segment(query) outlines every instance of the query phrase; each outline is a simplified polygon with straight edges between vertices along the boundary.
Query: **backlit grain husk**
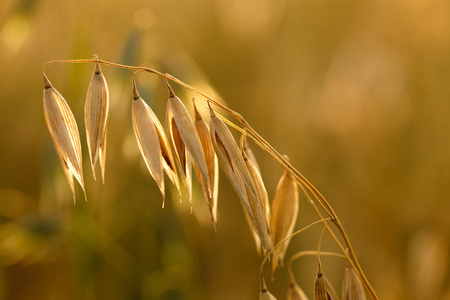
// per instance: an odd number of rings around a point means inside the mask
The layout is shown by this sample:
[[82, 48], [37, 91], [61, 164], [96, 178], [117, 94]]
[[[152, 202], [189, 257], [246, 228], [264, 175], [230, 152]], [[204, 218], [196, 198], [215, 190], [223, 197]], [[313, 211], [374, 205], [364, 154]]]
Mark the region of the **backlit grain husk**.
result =
[[287, 300], [308, 300], [308, 298], [304, 292], [296, 282], [292, 275], [290, 275], [289, 278], [289, 285], [287, 295]]
[[[272, 229], [274, 246], [276, 245], [287, 237], [292, 234], [297, 220], [299, 202], [298, 195], [298, 188], [296, 183], [290, 174], [285, 171], [278, 184], [272, 204]], [[276, 258], [273, 262], [275, 268], [277, 262], [282, 265], [286, 251], [290, 241], [290, 238], [274, 250], [274, 255]]]
[[[205, 179], [202, 175], [201, 171], [194, 165], [194, 169], [198, 178], [207, 202], [208, 207], [210, 211], [212, 220], [214, 224], [217, 224], [217, 214], [218, 192], [218, 183], [219, 173], [218, 160], [216, 155], [214, 151], [213, 145], [211, 139], [209, 128], [205, 121], [202, 118], [198, 111], [194, 101], [195, 120], [194, 124], [197, 132], [200, 139], [201, 143], [205, 156], [207, 166], [209, 181], [210, 186], [208, 187]], [[212, 190], [212, 194], [208, 193]]]
[[339, 299], [336, 292], [335, 291], [331, 284], [327, 279], [322, 273], [320, 270], [319, 270], [315, 280], [314, 289], [314, 299], [317, 300], [337, 300]]
[[181, 199], [181, 194], [175, 164], [168, 140], [165, 134], [162, 126], [155, 114], [151, 109], [139, 95], [136, 88], [135, 82], [133, 80], [133, 90], [132, 117], [134, 131], [136, 136], [139, 148], [152, 177], [154, 178], [163, 196], [163, 208], [164, 206], [165, 193], [164, 176], [163, 169], [169, 178], [175, 186]]
[[44, 80], [45, 86], [43, 94], [43, 104], [45, 119], [57, 153], [75, 199], [72, 175], [76, 178], [85, 192], [82, 168], [82, 155], [80, 137], [76, 121], [66, 101], [57, 90], [53, 87], [44, 73]]
[[[246, 136], [242, 134], [241, 141], [241, 149], [243, 157], [248, 160], [247, 165], [252, 164], [252, 168], [248, 167], [250, 172], [250, 168], [260, 176], [253, 176], [259, 180], [262, 187], [260, 195], [263, 195], [263, 206], [265, 206], [265, 211], [267, 227], [268, 236], [270, 243], [270, 249], [273, 245], [271, 235], [272, 234], [271, 217], [270, 205], [267, 193], [262, 180], [260, 169], [255, 156], [248, 144]], [[258, 254], [261, 255], [263, 254], [261, 242], [259, 236], [253, 228], [251, 221], [246, 213], [246, 218], [252, 231], [252, 235], [255, 241], [256, 246]]]
[[212, 143], [220, 164], [223, 170], [240, 199], [252, 223], [255, 223], [255, 218], [249, 199], [249, 195], [254, 199], [258, 198], [255, 186], [239, 149], [231, 133], [225, 124], [215, 114], [211, 106], [209, 106], [211, 118], [210, 123], [210, 131]]
[[308, 300], [308, 298], [302, 289], [296, 284], [291, 284], [288, 289], [287, 298], [285, 299], [290, 300]]
[[254, 219], [246, 218], [251, 220], [250, 224], [257, 236], [258, 236], [263, 248], [268, 252], [272, 249], [272, 244], [270, 224], [270, 208], [268, 211], [267, 206], [269, 202], [267, 192], [264, 183], [260, 174], [256, 166], [251, 160], [247, 158], [245, 150], [243, 148], [242, 153], [243, 157], [251, 178], [256, 189], [257, 198], [252, 197], [251, 193], [248, 193], [249, 202]]
[[363, 286], [358, 276], [354, 270], [351, 266], [347, 265], [345, 269], [343, 278], [342, 295], [342, 300], [365, 300], [366, 298]]
[[100, 158], [100, 164], [102, 176], [102, 181], [104, 182], [105, 171], [106, 143], [106, 136], [109, 107], [109, 93], [106, 79], [101, 71], [98, 61], [91, 79], [87, 94], [85, 106], [85, 121], [87, 142], [94, 179], [96, 178], [95, 171], [95, 165]]
[[275, 296], [274, 296], [269, 292], [265, 283], [264, 279], [262, 279], [262, 286], [260, 291], [259, 300], [276, 300]]
[[[196, 165], [205, 179], [207, 187], [210, 187], [207, 165], [201, 142], [193, 122], [186, 108], [179, 98], [175, 96], [175, 95], [168, 84], [170, 96], [167, 104], [166, 117], [167, 128], [170, 142], [175, 153], [175, 161], [176, 161], [184, 184], [188, 194], [192, 212], [192, 179], [191, 162]], [[208, 190], [208, 194], [212, 194], [212, 191]]]
[[[156, 127], [152, 119], [151, 109], [139, 95], [133, 81], [133, 96], [134, 100], [132, 102], [132, 122], [138, 145], [148, 169], [158, 186], [164, 199], [165, 197], [165, 190], [163, 166], [163, 161], [161, 153], [161, 148]], [[164, 200], [163, 201], [163, 207], [164, 205]]]

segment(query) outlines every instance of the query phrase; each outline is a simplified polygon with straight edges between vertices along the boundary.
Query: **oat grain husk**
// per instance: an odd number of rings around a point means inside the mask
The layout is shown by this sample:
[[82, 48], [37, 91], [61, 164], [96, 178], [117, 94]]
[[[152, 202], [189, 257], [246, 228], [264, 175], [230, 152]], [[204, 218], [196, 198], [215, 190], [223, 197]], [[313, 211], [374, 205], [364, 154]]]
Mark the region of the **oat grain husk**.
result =
[[[272, 229], [274, 246], [276, 245], [287, 237], [292, 234], [297, 220], [299, 203], [298, 188], [297, 184], [289, 173], [285, 171], [280, 180], [277, 186], [274, 199], [272, 203]], [[290, 238], [274, 250], [274, 255], [276, 258], [273, 262], [273, 268], [275, 268], [277, 262], [282, 265], [286, 251], [290, 241]]]
[[342, 290], [342, 300], [365, 300], [366, 298], [363, 286], [358, 276], [354, 270], [351, 266], [347, 265], [344, 272]]
[[223, 170], [240, 199], [252, 223], [256, 221], [250, 204], [249, 195], [254, 199], [258, 198], [255, 187], [243, 158], [240, 150], [227, 126], [216, 116], [214, 110], [209, 105], [211, 118], [210, 123], [210, 128], [211, 140], [221, 166]]
[[106, 145], [106, 136], [109, 108], [109, 92], [106, 80], [101, 70], [98, 61], [90, 82], [86, 98], [85, 109], [85, 122], [87, 143], [94, 179], [96, 178], [95, 167], [98, 160], [100, 160], [100, 164], [103, 184], [105, 179]]
[[289, 300], [308, 300], [308, 298], [304, 292], [296, 282], [292, 275], [290, 275], [289, 278], [289, 283], [287, 295], [286, 299]]
[[[205, 156], [200, 139], [196, 130], [194, 123], [182, 101], [174, 94], [171, 88], [166, 81], [169, 91], [169, 98], [166, 111], [166, 120], [169, 139], [175, 154], [175, 160], [178, 166], [185, 187], [188, 194], [192, 213], [192, 175], [191, 162], [194, 163], [204, 178], [208, 187], [211, 186], [209, 182], [208, 169]], [[208, 194], [212, 196], [212, 191], [208, 189]]]
[[243, 157], [251, 178], [256, 189], [257, 198], [253, 198], [251, 193], [248, 193], [249, 204], [254, 217], [254, 219], [248, 218], [250, 220], [250, 224], [260, 241], [262, 246], [267, 253], [273, 248], [272, 242], [270, 224], [270, 207], [268, 211], [267, 206], [269, 204], [268, 195], [264, 183], [260, 174], [257, 168], [253, 162], [247, 158], [244, 148], [241, 153]]
[[80, 138], [77, 124], [73, 114], [64, 98], [61, 95], [51, 84], [45, 74], [43, 74], [45, 86], [43, 94], [43, 106], [46, 123], [53, 141], [55, 148], [68, 181], [74, 196], [74, 188], [73, 181], [71, 176], [74, 176], [80, 184], [85, 194], [85, 192], [82, 168], [82, 155]]
[[156, 127], [152, 117], [151, 109], [139, 95], [136, 88], [134, 80], [133, 81], [133, 90], [132, 113], [132, 122], [138, 145], [139, 148], [149, 171], [159, 188], [163, 197], [163, 206], [164, 208], [165, 190], [163, 164], [163, 158], [161, 152], [161, 147]]
[[337, 300], [339, 299], [336, 292], [335, 291], [331, 284], [325, 276], [324, 276], [319, 267], [319, 270], [316, 276], [315, 282], [314, 285], [314, 299], [317, 300]]
[[[271, 216], [270, 205], [268, 197], [261, 174], [260, 169], [255, 156], [248, 144], [246, 136], [242, 134], [241, 141], [241, 147], [242, 155], [245, 161], [249, 171], [257, 189], [260, 203], [260, 207], [263, 211], [265, 210], [266, 223], [267, 229], [260, 231], [265, 235], [267, 231], [267, 239], [270, 250], [273, 245], [272, 240], [272, 236]], [[247, 213], [246, 214], [246, 218], [252, 231], [252, 235], [255, 241], [256, 246], [258, 254], [261, 255], [267, 253], [265, 249], [263, 254], [261, 240], [258, 233], [255, 230]], [[266, 237], [263, 237], [264, 240]]]
[[262, 284], [259, 296], [259, 300], [277, 300], [276, 297], [269, 292], [265, 283], [264, 279], [262, 279]]
[[[201, 172], [195, 164], [194, 169], [203, 191], [212, 218], [213, 224], [217, 224], [218, 191], [219, 168], [217, 156], [214, 151], [209, 128], [205, 121], [202, 118], [198, 111], [194, 100], [194, 105], [195, 119], [194, 124], [200, 140], [205, 156], [210, 186], [208, 188], [208, 184]], [[208, 193], [212, 190], [212, 194]]]

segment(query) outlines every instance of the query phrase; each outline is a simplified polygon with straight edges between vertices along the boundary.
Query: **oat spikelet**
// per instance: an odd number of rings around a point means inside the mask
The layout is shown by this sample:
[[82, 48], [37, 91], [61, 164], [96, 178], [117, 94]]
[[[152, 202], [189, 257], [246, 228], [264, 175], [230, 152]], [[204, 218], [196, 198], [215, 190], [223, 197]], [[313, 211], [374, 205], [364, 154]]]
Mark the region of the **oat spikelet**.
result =
[[62, 165], [75, 199], [72, 176], [74, 176], [80, 184], [85, 194], [85, 192], [82, 168], [82, 155], [80, 137], [76, 121], [66, 101], [60, 94], [51, 84], [45, 74], [43, 74], [45, 86], [43, 94], [43, 103], [45, 119], [57, 153]]
[[[266, 189], [262, 180], [261, 173], [256, 158], [248, 144], [246, 136], [242, 134], [241, 141], [241, 151], [247, 166], [257, 189], [260, 202], [260, 206], [265, 213], [267, 227], [268, 239], [271, 249], [272, 247], [272, 233], [271, 218], [270, 205]], [[261, 255], [263, 254], [260, 237], [259, 236], [251, 224], [251, 220], [246, 212], [246, 217], [252, 231], [253, 238], [254, 238], [258, 254]]]
[[289, 278], [289, 285], [287, 295], [287, 300], [308, 300], [308, 298], [304, 292], [298, 285], [293, 277], [293, 275], [290, 275]]
[[239, 149], [231, 133], [226, 125], [216, 116], [214, 111], [211, 106], [209, 106], [211, 116], [210, 129], [211, 139], [220, 164], [223, 170], [240, 199], [244, 208], [250, 219], [252, 224], [256, 224], [256, 218], [252, 209], [249, 198], [258, 199], [257, 192], [250, 174]]
[[63, 169], [68, 182], [72, 192], [74, 203], [74, 204], [76, 203], [75, 190], [73, 178], [73, 176], [69, 169], [67, 164], [65, 162], [60, 155], [61, 154], [57, 152], [61, 165]]
[[[218, 192], [218, 183], [219, 173], [218, 160], [214, 150], [208, 126], [199, 113], [195, 104], [195, 98], [194, 103], [195, 120], [194, 124], [201, 142], [202, 147], [204, 152], [207, 166], [210, 187], [207, 186], [207, 182], [202, 175], [201, 171], [194, 164], [194, 169], [198, 178], [206, 199], [208, 207], [210, 211], [213, 224], [217, 224], [217, 214]], [[210, 195], [209, 191], [212, 191], [212, 195]]]
[[175, 162], [169, 142], [164, 130], [160, 122], [154, 113], [150, 108], [150, 113], [153, 121], [156, 128], [160, 144], [161, 149], [161, 153], [163, 160], [163, 166], [167, 176], [168, 176], [171, 181], [175, 186], [177, 190], [179, 197], [181, 203], [181, 192], [179, 183], [177, 173]]
[[[192, 213], [192, 179], [191, 162], [195, 164], [200, 171], [206, 182], [206, 186], [210, 187], [207, 165], [201, 142], [193, 122], [186, 108], [182, 102], [173, 92], [173, 91], [166, 81], [167, 86], [169, 90], [169, 99], [167, 105], [166, 116], [167, 128], [170, 142], [175, 153], [175, 158], [184, 184], [188, 194]], [[211, 195], [212, 191], [208, 189], [208, 194]]]
[[317, 273], [314, 285], [314, 299], [317, 300], [337, 300], [339, 299], [334, 289], [331, 284], [323, 274], [320, 267], [319, 268], [318, 273]]
[[[285, 171], [278, 184], [272, 204], [272, 229], [274, 246], [276, 245], [291, 234], [292, 234], [297, 219], [299, 203], [298, 188], [296, 183], [290, 174]], [[274, 254], [276, 258], [273, 262], [273, 268], [275, 268], [277, 262], [282, 265], [285, 254], [290, 240], [288, 239], [281, 245], [274, 250]]]
[[108, 118], [109, 106], [109, 93], [106, 79], [101, 71], [98, 61], [91, 79], [87, 94], [85, 106], [85, 118], [86, 134], [91, 166], [93, 171], [94, 179], [96, 178], [95, 171], [95, 166], [99, 158], [102, 175], [102, 180], [104, 184], [106, 144], [106, 130]]
[[164, 208], [165, 191], [163, 165], [163, 158], [161, 152], [161, 147], [156, 127], [152, 116], [151, 109], [139, 95], [136, 88], [135, 82], [133, 79], [133, 92], [132, 113], [132, 121], [134, 130], [139, 148], [150, 173], [156, 182], [163, 196], [163, 206]]
[[342, 295], [342, 300], [365, 300], [366, 298], [363, 286], [358, 276], [354, 270], [350, 265], [347, 265], [345, 269], [343, 278]]
[[270, 224], [270, 210], [266, 209], [269, 202], [267, 192], [264, 183], [260, 174], [257, 168], [251, 160], [247, 158], [245, 150], [243, 148], [242, 153], [243, 157], [251, 178], [256, 189], [257, 198], [252, 197], [251, 193], [248, 193], [249, 202], [254, 219], [250, 219], [253, 230], [259, 238], [260, 241], [263, 247], [266, 251], [270, 251], [272, 248], [272, 244]]
[[269, 292], [265, 283], [264, 279], [262, 279], [262, 286], [260, 291], [259, 300], [276, 300], [275, 296], [274, 296]]

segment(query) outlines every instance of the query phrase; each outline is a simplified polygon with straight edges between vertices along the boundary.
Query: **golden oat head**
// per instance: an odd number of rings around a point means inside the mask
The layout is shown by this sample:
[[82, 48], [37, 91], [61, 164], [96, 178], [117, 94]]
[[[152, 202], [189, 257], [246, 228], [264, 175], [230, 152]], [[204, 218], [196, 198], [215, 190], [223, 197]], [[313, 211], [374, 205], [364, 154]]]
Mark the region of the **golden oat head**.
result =
[[[175, 77], [146, 67], [128, 66], [102, 60], [94, 56], [90, 59], [68, 60], [55, 60], [44, 63], [42, 67], [55, 63], [95, 63], [95, 68], [87, 92], [84, 113], [88, 151], [94, 178], [96, 180], [95, 167], [99, 160], [103, 184], [105, 179], [107, 129], [110, 104], [108, 86], [100, 67], [101, 63], [134, 71], [132, 79], [132, 125], [141, 154], [149, 171], [159, 188], [163, 198], [163, 208], [165, 203], [165, 187], [164, 172], [176, 187], [181, 203], [182, 199], [177, 168], [188, 195], [192, 214], [192, 167], [203, 191], [215, 229], [217, 222], [219, 164], [239, 198], [258, 250], [266, 254], [260, 268], [261, 275], [265, 262], [272, 257], [272, 272], [278, 265], [282, 265], [291, 238], [313, 225], [332, 220], [339, 231], [348, 250], [349, 263], [344, 273], [342, 293], [343, 299], [365, 299], [363, 284], [372, 299], [378, 299], [359, 264], [347, 235], [332, 207], [319, 191], [281, 155], [250, 126], [243, 116]], [[79, 132], [75, 118], [66, 101], [52, 85], [43, 71], [45, 86], [43, 96], [44, 115], [54, 146], [75, 201], [74, 176], [80, 184], [86, 197], [82, 167], [82, 152]], [[169, 94], [165, 117], [166, 132], [155, 114], [147, 103], [138, 94], [134, 74], [145, 71], [164, 78]], [[260, 169], [254, 155], [247, 142], [246, 136], [250, 138], [283, 167], [285, 171], [278, 183], [271, 206]], [[177, 97], [169, 84], [169, 80], [204, 97], [208, 104], [210, 116], [209, 127], [197, 109], [194, 98], [194, 121], [181, 100]], [[300, 184], [306, 196], [318, 215], [320, 219], [293, 233], [297, 221], [299, 205], [298, 188]], [[319, 254], [319, 265], [314, 285], [314, 299], [339, 299], [332, 286], [322, 273]], [[288, 300], [308, 299], [291, 274], [287, 297]], [[276, 299], [267, 289], [264, 279], [261, 277], [260, 299]], [[235, 118], [241, 125], [238, 125], [216, 113], [211, 105], [221, 108]], [[243, 134], [239, 148], [229, 128], [230, 126]], [[326, 212], [328, 218], [323, 218], [315, 202]], [[335, 238], [336, 244], [343, 250], [343, 245]]]
[[98, 62], [97, 61], [89, 86], [87, 93], [85, 107], [85, 117], [86, 135], [88, 148], [94, 179], [96, 178], [95, 171], [95, 166], [99, 158], [103, 182], [104, 184], [105, 172], [105, 167], [107, 126], [109, 109], [109, 92], [106, 80], [101, 70]]
[[43, 74], [44, 78], [43, 106], [46, 123], [53, 141], [57, 153], [73, 194], [75, 202], [75, 193], [72, 176], [74, 176], [80, 184], [85, 194], [85, 192], [82, 168], [82, 155], [80, 137], [77, 124], [73, 114], [64, 98], [61, 95], [51, 84], [45, 74]]

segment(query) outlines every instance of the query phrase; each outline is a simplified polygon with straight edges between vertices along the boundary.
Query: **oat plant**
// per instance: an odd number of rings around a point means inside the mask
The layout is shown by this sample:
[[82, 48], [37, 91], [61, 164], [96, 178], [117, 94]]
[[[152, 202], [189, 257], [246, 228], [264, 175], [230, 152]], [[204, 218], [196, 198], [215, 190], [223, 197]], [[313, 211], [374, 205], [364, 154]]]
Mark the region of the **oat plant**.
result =
[[[202, 189], [214, 227], [217, 222], [218, 183], [219, 165], [239, 198], [259, 251], [265, 255], [261, 265], [260, 279], [261, 284], [260, 299], [277, 299], [268, 290], [262, 274], [266, 262], [272, 260], [272, 272], [279, 267], [283, 267], [287, 248], [291, 239], [313, 226], [322, 225], [342, 253], [320, 252], [320, 242], [317, 250], [301, 251], [290, 258], [288, 265], [289, 273], [287, 299], [308, 299], [297, 283], [291, 267], [293, 259], [306, 255], [315, 255], [319, 258], [314, 290], [314, 299], [337, 299], [336, 292], [324, 275], [320, 255], [331, 255], [343, 257], [347, 261], [342, 291], [344, 299], [365, 299], [366, 294], [372, 299], [378, 299], [358, 261], [348, 236], [332, 206], [319, 191], [289, 162], [288, 158], [277, 151], [247, 122], [243, 116], [174, 76], [147, 67], [123, 65], [103, 60], [94, 55], [91, 59], [63, 60], [49, 61], [43, 64], [44, 87], [44, 116], [59, 159], [75, 200], [74, 178], [80, 183], [86, 197], [82, 166], [81, 141], [76, 121], [65, 99], [53, 86], [45, 74], [45, 67], [58, 63], [93, 63], [94, 70], [86, 97], [85, 112], [86, 135], [91, 167], [95, 178], [95, 165], [99, 162], [103, 182], [105, 178], [105, 169], [109, 104], [108, 85], [99, 65], [128, 69], [131, 73], [130, 101], [132, 106], [132, 123], [137, 143], [148, 170], [160, 189], [164, 208], [166, 184], [164, 178], [165, 173], [177, 191], [181, 201], [180, 180], [186, 190], [192, 208], [192, 182], [194, 173]], [[165, 122], [161, 122], [144, 99], [139, 95], [135, 77], [142, 72], [147, 72], [159, 77], [166, 83], [168, 94]], [[250, 140], [278, 163], [284, 171], [277, 188], [271, 205], [258, 164], [249, 145]], [[295, 229], [299, 204], [299, 191], [301, 191], [317, 216], [316, 221], [300, 229]], [[171, 83], [197, 93], [198, 97], [194, 99], [194, 116], [190, 115], [183, 101], [174, 93]], [[197, 105], [209, 109], [209, 120], [197, 110]], [[238, 131], [242, 137], [240, 141], [236, 141], [230, 129]], [[230, 119], [223, 116], [220, 111], [230, 114]]]

